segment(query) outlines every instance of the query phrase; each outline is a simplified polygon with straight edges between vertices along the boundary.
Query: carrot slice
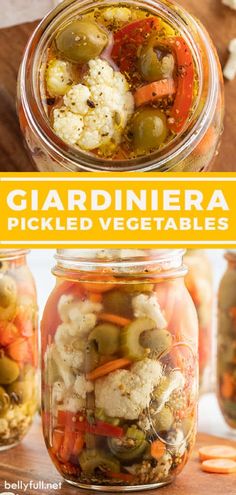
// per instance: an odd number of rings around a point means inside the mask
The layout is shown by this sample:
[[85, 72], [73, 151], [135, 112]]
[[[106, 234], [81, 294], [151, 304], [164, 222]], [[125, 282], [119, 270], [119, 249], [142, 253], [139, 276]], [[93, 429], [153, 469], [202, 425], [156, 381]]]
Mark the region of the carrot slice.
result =
[[126, 358], [122, 358], [109, 362], [95, 369], [86, 375], [86, 379], [89, 380], [95, 380], [112, 372], [119, 369], [124, 368], [132, 364], [132, 361]]
[[83, 448], [84, 444], [84, 436], [79, 432], [77, 432], [76, 435], [75, 441], [72, 453], [72, 455], [76, 456], [79, 455]]
[[100, 303], [102, 300], [102, 294], [100, 293], [90, 293], [89, 296], [89, 300], [94, 303]]
[[158, 460], [164, 455], [166, 448], [165, 450], [165, 445], [159, 440], [155, 440], [157, 441], [152, 442], [151, 447], [151, 456], [157, 460]]
[[201, 461], [216, 459], [226, 459], [235, 460], [236, 462], [236, 448], [232, 447], [233, 446], [219, 445], [212, 445], [210, 446], [206, 446], [199, 449], [199, 457]]
[[157, 81], [144, 86], [139, 88], [136, 92], [134, 96], [136, 105], [138, 107], [142, 105], [150, 103], [162, 98], [169, 96], [171, 96], [176, 93], [175, 83], [173, 79], [162, 79], [164, 80]]
[[232, 460], [228, 459], [210, 459], [212, 460], [207, 460], [202, 463], [201, 468], [204, 471], [209, 473], [224, 474], [236, 473], [236, 462]]
[[119, 326], [125, 326], [131, 323], [131, 320], [128, 319], [120, 316], [108, 313], [102, 313], [98, 315], [98, 320], [106, 321], [112, 323], [116, 324]]

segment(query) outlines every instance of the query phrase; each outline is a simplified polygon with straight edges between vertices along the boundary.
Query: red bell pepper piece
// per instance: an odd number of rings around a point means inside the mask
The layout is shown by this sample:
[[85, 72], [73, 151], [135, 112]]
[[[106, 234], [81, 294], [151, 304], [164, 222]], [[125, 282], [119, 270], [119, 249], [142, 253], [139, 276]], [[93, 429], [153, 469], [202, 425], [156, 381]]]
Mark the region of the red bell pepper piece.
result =
[[1, 323], [0, 321], [0, 345], [1, 347], [5, 347], [13, 343], [20, 335], [18, 329], [14, 323], [2, 321]]
[[152, 32], [155, 33], [159, 28], [159, 23], [157, 18], [153, 17], [149, 17], [131, 23], [125, 26], [118, 31], [114, 35], [114, 46], [111, 54], [112, 58], [119, 67], [122, 72], [129, 72], [132, 77], [132, 71], [135, 72], [137, 68], [137, 50], [145, 41]]
[[177, 90], [175, 100], [172, 108], [170, 112], [170, 117], [174, 122], [170, 121], [169, 126], [170, 130], [178, 134], [182, 129], [188, 118], [193, 102], [194, 78], [194, 63], [192, 54], [190, 49], [185, 41], [182, 37], [174, 37], [169, 39], [164, 43], [171, 48], [175, 56], [177, 64]]
[[93, 423], [91, 423], [86, 419], [84, 415], [79, 413], [75, 414], [68, 411], [59, 411], [58, 416], [58, 428], [64, 428], [83, 433], [88, 433], [101, 436], [112, 437], [118, 438], [124, 436], [124, 431], [122, 427], [117, 426], [98, 420]]

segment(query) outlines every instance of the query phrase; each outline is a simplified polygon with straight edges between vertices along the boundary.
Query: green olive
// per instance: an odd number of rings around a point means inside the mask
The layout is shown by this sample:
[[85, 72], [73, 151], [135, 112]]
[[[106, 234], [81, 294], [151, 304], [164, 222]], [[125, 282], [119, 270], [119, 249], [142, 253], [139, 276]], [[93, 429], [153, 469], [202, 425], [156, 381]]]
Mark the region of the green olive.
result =
[[113, 455], [121, 461], [126, 464], [132, 463], [139, 458], [144, 452], [147, 449], [148, 445], [147, 441], [146, 441], [144, 432], [140, 430], [134, 425], [128, 428], [125, 436], [121, 439], [111, 438], [108, 439], [108, 444], [111, 451]]
[[0, 387], [0, 416], [5, 414], [9, 408], [10, 406], [10, 398], [9, 396], [3, 387]]
[[164, 45], [163, 46], [158, 38], [154, 38], [146, 45], [142, 49], [139, 55], [139, 69], [143, 77], [147, 81], [152, 82], [172, 77], [174, 71], [175, 65], [175, 61], [173, 56]]
[[99, 25], [94, 22], [81, 20], [77, 20], [72, 22], [59, 32], [56, 38], [56, 46], [59, 51], [67, 60], [81, 64], [87, 63], [90, 60], [99, 56], [106, 46], [108, 42], [108, 35]]
[[119, 290], [115, 289], [104, 294], [103, 300], [104, 312], [114, 314], [128, 318], [132, 318], [133, 317], [133, 313], [130, 295], [122, 290]]
[[162, 145], [165, 141], [167, 137], [168, 133], [167, 121], [166, 117], [163, 112], [156, 108], [146, 107], [136, 112], [133, 118], [131, 126], [131, 131], [133, 138], [133, 144], [136, 152], [149, 152], [154, 151]]
[[86, 373], [88, 373], [95, 369], [99, 364], [99, 355], [96, 342], [92, 341], [88, 343], [85, 350], [84, 369]]
[[17, 287], [15, 282], [13, 278], [12, 278], [7, 275], [5, 275], [0, 278], [0, 319], [2, 320], [11, 319], [13, 316], [15, 312], [17, 299]]
[[97, 345], [98, 353], [101, 355], [110, 355], [114, 354], [118, 351], [119, 347], [119, 341], [120, 331], [118, 327], [112, 324], [107, 323], [103, 323], [95, 327], [89, 336], [89, 342], [93, 342]]
[[8, 386], [7, 390], [9, 395], [12, 400], [17, 402], [18, 403], [22, 404], [27, 402], [31, 400], [33, 396], [35, 391], [34, 388], [34, 383], [28, 380], [29, 381], [25, 381], [19, 382], [20, 381], [15, 382]]
[[150, 330], [142, 333], [141, 337], [140, 338], [140, 342], [143, 347], [148, 348], [155, 352], [158, 356], [156, 357], [162, 356], [171, 348], [172, 342], [172, 335], [166, 330], [161, 329], [163, 330], [153, 329], [155, 330]]
[[110, 471], [114, 473], [120, 473], [120, 463], [116, 458], [101, 450], [95, 449], [83, 450], [79, 456], [79, 460], [80, 466], [83, 472], [89, 475], [93, 474], [99, 468], [102, 472], [106, 471]]
[[4, 385], [8, 385], [15, 381], [18, 377], [20, 372], [18, 364], [9, 358], [3, 355], [0, 359], [0, 384]]

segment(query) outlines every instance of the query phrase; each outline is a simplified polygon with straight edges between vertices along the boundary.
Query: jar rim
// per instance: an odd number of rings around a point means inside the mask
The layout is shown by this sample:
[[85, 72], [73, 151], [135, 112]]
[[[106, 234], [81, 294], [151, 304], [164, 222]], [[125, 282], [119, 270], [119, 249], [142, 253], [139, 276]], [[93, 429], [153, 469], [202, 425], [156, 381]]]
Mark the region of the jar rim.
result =
[[[169, 170], [187, 157], [191, 149], [199, 144], [206, 130], [208, 124], [212, 120], [218, 94], [218, 85], [217, 64], [204, 28], [186, 11], [174, 1], [170, 2], [162, 0], [112, 0], [118, 4], [134, 4], [155, 10], [159, 9], [175, 19], [188, 42], [191, 46], [198, 70], [199, 82], [199, 93], [192, 116], [186, 127], [170, 144], [150, 155], [127, 160], [107, 160], [71, 147], [60, 139], [51, 128], [43, 108], [40, 98], [40, 91], [38, 79], [39, 71], [37, 65], [39, 61], [39, 53], [50, 30], [55, 29], [54, 23], [59, 22], [62, 16], [66, 16], [70, 9], [77, 8], [78, 0], [66, 0], [44, 18], [36, 29], [32, 36], [25, 53], [21, 68], [21, 79], [20, 77], [22, 103], [28, 119], [41, 141], [63, 166], [69, 170], [96, 171], [112, 171], [123, 172], [136, 171]], [[187, 23], [186, 18], [190, 21], [205, 47], [209, 66], [209, 85], [204, 108], [199, 111], [199, 107], [204, 83], [202, 58], [198, 55], [198, 47], [193, 34], [186, 27]], [[80, 0], [80, 8], [90, 9], [91, 0]], [[103, 6], [111, 3], [107, 0], [94, 0], [91, 4], [97, 3]], [[34, 108], [30, 103], [30, 94], [34, 103]]]
[[28, 249], [0, 249], [0, 260], [9, 259], [14, 259], [28, 254], [31, 251]]
[[102, 271], [108, 278], [113, 274], [142, 274], [145, 276], [156, 276], [170, 273], [175, 272], [181, 275], [186, 273], [186, 268], [183, 264], [183, 257], [185, 253], [185, 249], [148, 249], [144, 250], [140, 249], [109, 249], [105, 250], [97, 249], [57, 249], [55, 256], [57, 264], [53, 271], [54, 274], [62, 275], [68, 272], [74, 272], [83, 271], [87, 272]]

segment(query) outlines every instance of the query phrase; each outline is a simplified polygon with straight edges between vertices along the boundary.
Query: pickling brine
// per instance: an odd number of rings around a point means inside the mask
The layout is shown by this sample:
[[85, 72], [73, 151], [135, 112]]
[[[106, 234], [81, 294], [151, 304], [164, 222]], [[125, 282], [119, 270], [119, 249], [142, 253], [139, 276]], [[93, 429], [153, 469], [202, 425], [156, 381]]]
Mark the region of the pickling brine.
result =
[[[117, 2], [75, 0], [71, 2], [65, 2], [46, 18], [36, 32], [34, 37], [41, 40], [35, 47], [33, 37], [26, 52], [19, 78], [19, 112], [22, 128], [30, 148], [38, 141], [38, 146], [33, 155], [37, 161], [47, 162], [74, 170], [178, 170], [198, 171], [206, 168], [212, 160], [216, 151], [222, 129], [223, 104], [222, 77], [218, 60], [211, 42], [201, 25], [174, 3], [166, 2], [137, 1]], [[28, 87], [29, 70], [32, 76], [32, 85]], [[30, 99], [34, 96], [32, 109]], [[26, 67], [30, 63], [28, 72]]]
[[57, 265], [53, 271], [57, 278], [57, 284], [49, 298], [42, 320], [42, 346], [43, 410], [42, 414], [46, 446], [55, 465], [65, 480], [78, 486], [96, 489], [117, 490], [152, 488], [170, 483], [183, 468], [189, 457], [194, 443], [196, 428], [196, 412], [198, 392], [198, 364], [197, 351], [198, 329], [196, 311], [182, 278], [187, 271], [182, 265], [182, 251], [97, 251], [64, 250], [57, 253]]
[[18, 443], [27, 433], [38, 406], [37, 373], [37, 306], [35, 284], [26, 262], [26, 252], [22, 250], [0, 250], [0, 257], [0, 451], [8, 448]]
[[218, 298], [218, 335], [217, 358], [217, 388], [219, 405], [226, 421], [231, 428], [236, 428], [236, 253], [234, 250], [226, 252], [225, 257], [228, 264], [227, 269], [220, 283]]

